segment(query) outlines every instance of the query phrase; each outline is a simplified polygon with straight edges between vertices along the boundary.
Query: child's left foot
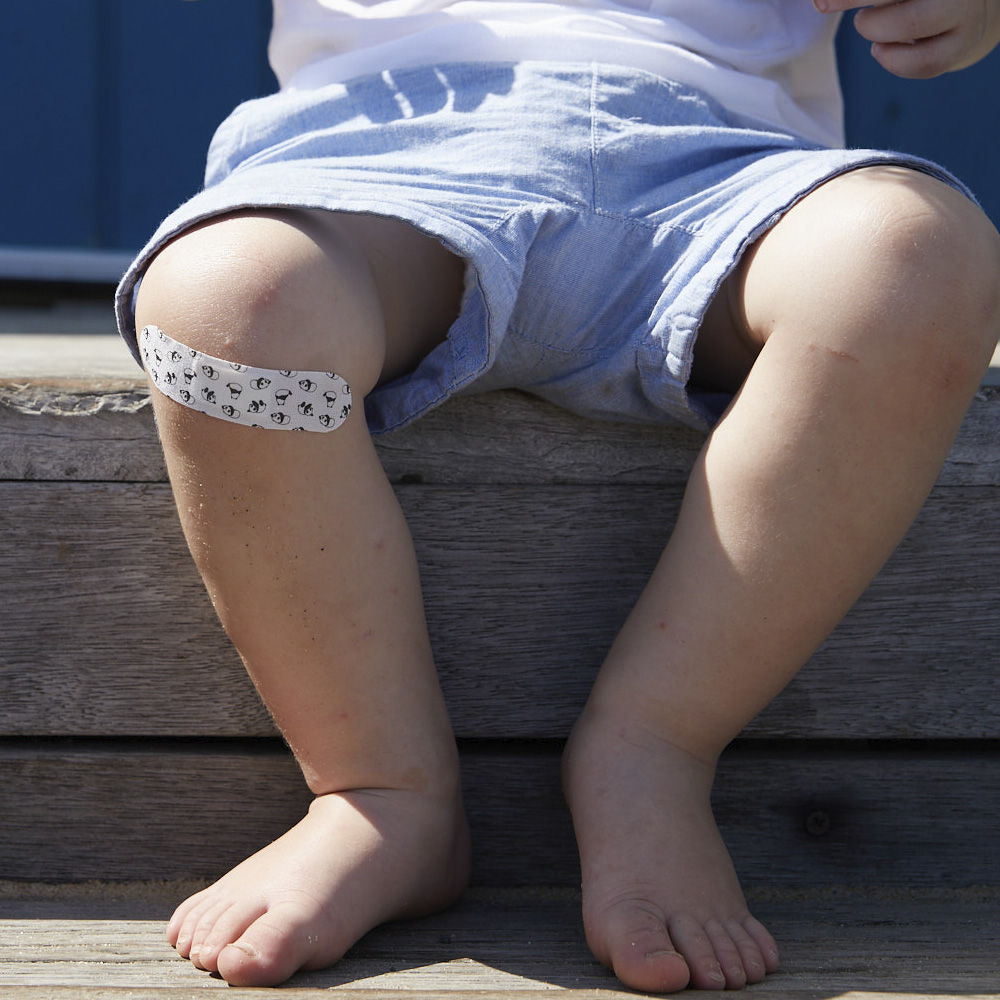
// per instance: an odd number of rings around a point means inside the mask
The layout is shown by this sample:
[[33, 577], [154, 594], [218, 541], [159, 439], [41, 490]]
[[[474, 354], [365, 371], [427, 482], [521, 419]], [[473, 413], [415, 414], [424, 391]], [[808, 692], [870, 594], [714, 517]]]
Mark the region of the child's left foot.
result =
[[709, 801], [714, 769], [660, 738], [637, 730], [633, 723], [594, 718], [592, 710], [576, 725], [564, 756], [564, 786], [573, 817], [581, 858], [583, 886], [583, 917], [588, 943], [597, 958], [614, 971], [623, 983], [637, 990], [668, 993], [686, 988], [732, 989], [760, 981], [778, 966], [777, 948], [771, 935], [749, 912], [726, 849], [715, 825]]

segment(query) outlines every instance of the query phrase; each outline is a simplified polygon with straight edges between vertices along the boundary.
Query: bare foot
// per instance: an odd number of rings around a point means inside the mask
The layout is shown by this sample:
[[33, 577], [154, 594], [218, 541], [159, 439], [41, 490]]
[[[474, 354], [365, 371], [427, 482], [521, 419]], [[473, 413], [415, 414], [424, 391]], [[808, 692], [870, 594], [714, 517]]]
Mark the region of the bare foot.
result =
[[168, 942], [200, 968], [219, 973], [230, 984], [240, 986], [278, 985], [300, 969], [317, 969], [334, 963], [366, 932], [387, 920], [421, 915], [447, 907], [461, 894], [467, 882], [470, 850], [467, 826], [459, 798], [443, 802], [413, 791], [373, 789], [323, 795], [314, 800], [307, 815], [287, 833], [177, 908], [167, 929]]
[[564, 786], [573, 817], [581, 858], [583, 885], [583, 917], [587, 940], [596, 957], [630, 987], [641, 991], [669, 993], [691, 986], [700, 989], [731, 989], [758, 982], [778, 966], [777, 948], [771, 935], [749, 912], [733, 868], [712, 816], [709, 797], [715, 769], [660, 738], [637, 730], [633, 723], [596, 718], [591, 710], [576, 725], [564, 755]]

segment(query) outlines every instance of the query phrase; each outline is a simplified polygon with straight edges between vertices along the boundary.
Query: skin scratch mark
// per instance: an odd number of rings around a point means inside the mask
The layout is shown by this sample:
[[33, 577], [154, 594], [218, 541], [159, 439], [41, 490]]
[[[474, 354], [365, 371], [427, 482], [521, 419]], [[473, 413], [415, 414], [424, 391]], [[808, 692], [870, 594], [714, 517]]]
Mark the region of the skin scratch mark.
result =
[[833, 356], [843, 360], [847, 360], [856, 363], [860, 363], [860, 359], [848, 352], [828, 347], [825, 349]]

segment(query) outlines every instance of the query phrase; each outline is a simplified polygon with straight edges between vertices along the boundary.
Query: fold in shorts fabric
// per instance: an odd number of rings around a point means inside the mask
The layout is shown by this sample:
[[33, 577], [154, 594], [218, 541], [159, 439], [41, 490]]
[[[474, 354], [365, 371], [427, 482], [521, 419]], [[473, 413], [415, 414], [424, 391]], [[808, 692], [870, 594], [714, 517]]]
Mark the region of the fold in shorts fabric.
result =
[[460, 315], [441, 344], [410, 374], [375, 390], [365, 402], [368, 427], [376, 434], [402, 427], [454, 394], [517, 387], [588, 417], [646, 423], [678, 422], [708, 431], [729, 400], [689, 385], [694, 343], [702, 315], [743, 252], [799, 199], [832, 176], [866, 165], [901, 163], [967, 190], [939, 166], [912, 157], [880, 151], [826, 149], [735, 117], [704, 95], [642, 71], [597, 65], [456, 63], [385, 72], [315, 90], [284, 92], [243, 104], [221, 125], [211, 145], [204, 189], [165, 220], [122, 280], [117, 299], [120, 330], [135, 354], [134, 294], [145, 267], [159, 248], [198, 221], [234, 210], [299, 207], [396, 217], [433, 236], [466, 261], [466, 288]]

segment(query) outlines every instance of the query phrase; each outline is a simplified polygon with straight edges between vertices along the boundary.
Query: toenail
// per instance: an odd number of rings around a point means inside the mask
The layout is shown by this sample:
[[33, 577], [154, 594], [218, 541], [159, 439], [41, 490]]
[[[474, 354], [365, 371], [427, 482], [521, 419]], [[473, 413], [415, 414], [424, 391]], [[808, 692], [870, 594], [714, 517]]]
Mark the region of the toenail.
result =
[[670, 956], [683, 957], [676, 950], [668, 949], [658, 949], [646, 953], [645, 958], [655, 958], [663, 956]]
[[238, 941], [231, 944], [230, 947], [234, 947], [241, 951], [249, 957], [254, 958], [259, 958], [259, 953], [253, 946], [246, 942]]

